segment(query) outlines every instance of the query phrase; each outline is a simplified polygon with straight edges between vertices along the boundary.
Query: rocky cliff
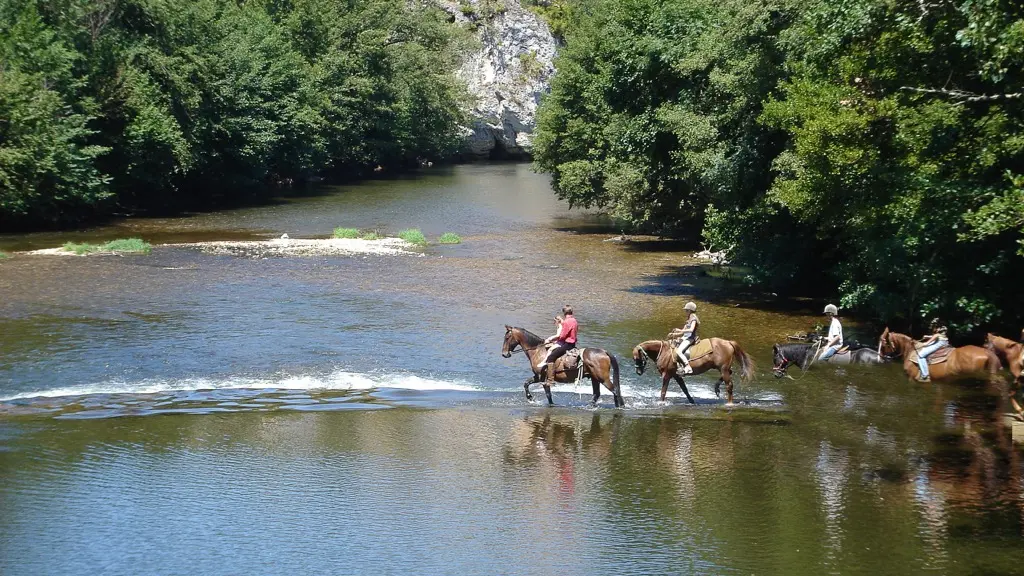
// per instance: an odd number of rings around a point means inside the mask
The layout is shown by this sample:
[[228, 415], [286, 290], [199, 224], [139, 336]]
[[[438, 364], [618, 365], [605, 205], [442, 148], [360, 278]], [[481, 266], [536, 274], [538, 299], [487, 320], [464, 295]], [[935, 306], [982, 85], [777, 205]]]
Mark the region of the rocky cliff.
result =
[[548, 90], [549, 80], [554, 71], [553, 62], [557, 45], [547, 25], [538, 15], [523, 7], [518, 0], [437, 0], [439, 5], [455, 18], [456, 22], [473, 29], [479, 40], [479, 49], [469, 57], [460, 71], [475, 99], [472, 125], [466, 129], [466, 155], [475, 158], [521, 157], [529, 154], [537, 109], [541, 96]]

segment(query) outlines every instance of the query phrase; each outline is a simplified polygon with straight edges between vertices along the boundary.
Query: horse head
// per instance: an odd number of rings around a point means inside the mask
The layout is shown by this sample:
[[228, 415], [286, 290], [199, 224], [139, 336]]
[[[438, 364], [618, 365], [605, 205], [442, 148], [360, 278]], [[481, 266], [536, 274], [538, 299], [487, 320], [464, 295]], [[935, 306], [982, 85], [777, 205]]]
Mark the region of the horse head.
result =
[[505, 358], [510, 358], [515, 348], [518, 344], [518, 342], [515, 338], [514, 334], [515, 328], [505, 324], [506, 332], [504, 338], [501, 355]]
[[790, 359], [787, 358], [778, 344], [773, 344], [773, 373], [777, 379], [785, 376], [787, 367], [790, 363]]
[[640, 345], [637, 345], [633, 350], [633, 356], [636, 372], [638, 375], [642, 375], [646, 367], [647, 357], [646, 353]]
[[879, 357], [886, 360], [891, 360], [896, 355], [897, 351], [895, 346], [893, 343], [890, 330], [886, 327], [879, 339], [878, 354]]

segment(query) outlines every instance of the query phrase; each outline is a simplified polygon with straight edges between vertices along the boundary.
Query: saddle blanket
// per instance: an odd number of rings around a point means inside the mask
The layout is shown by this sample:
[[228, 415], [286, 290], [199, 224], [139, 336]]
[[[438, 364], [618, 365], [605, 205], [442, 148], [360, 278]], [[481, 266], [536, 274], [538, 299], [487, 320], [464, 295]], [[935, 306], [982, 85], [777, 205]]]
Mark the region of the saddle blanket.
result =
[[[954, 349], [952, 346], [944, 346], [937, 350], [927, 357], [928, 364], [930, 365], [942, 363], [947, 361], [950, 354]], [[916, 363], [919, 358], [918, 352], [916, 349], [910, 354], [910, 361]]]
[[[702, 358], [712, 353], [712, 347], [710, 338], [703, 338], [690, 347], [686, 352], [687, 359], [691, 361]], [[677, 348], [681, 340], [677, 339], [669, 341], [669, 343], [674, 349]]]

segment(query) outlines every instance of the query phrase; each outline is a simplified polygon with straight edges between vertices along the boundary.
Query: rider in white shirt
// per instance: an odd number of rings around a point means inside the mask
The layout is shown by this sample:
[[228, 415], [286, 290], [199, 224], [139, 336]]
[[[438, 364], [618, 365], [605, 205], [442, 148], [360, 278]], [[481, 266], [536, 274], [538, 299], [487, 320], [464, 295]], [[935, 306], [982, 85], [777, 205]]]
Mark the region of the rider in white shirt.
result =
[[837, 316], [838, 310], [836, 306], [832, 304], [828, 304], [825, 308], [824, 312], [830, 319], [830, 327], [824, 349], [818, 359], [824, 361], [828, 359], [836, 353], [843, 345], [843, 337], [842, 326]]

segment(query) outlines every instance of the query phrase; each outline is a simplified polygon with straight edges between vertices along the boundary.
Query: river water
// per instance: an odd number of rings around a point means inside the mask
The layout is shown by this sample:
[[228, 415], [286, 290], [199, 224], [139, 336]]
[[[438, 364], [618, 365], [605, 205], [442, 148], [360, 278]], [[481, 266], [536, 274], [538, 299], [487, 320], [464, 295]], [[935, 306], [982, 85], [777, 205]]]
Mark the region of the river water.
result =
[[[0, 236], [3, 251], [51, 247], [67, 242], [141, 236], [157, 245], [149, 256], [52, 257], [19, 255], [0, 261], [0, 574], [276, 574], [417, 573], [460, 574], [867, 573], [1024, 574], [1024, 460], [1000, 421], [1001, 400], [985, 386], [910, 385], [896, 366], [813, 369], [779, 381], [771, 376], [771, 344], [821, 323], [817, 302], [786, 301], [745, 289], [697, 266], [680, 246], [650, 238], [623, 244], [606, 241], [617, 233], [600, 216], [570, 209], [554, 198], [546, 179], [515, 163], [441, 168], [412, 177], [328, 188], [270, 205], [172, 219], [133, 219], [77, 233]], [[529, 370], [523, 355], [499, 356], [505, 323], [548, 334], [552, 317], [566, 301], [576, 306], [583, 345], [604, 347], [620, 358], [627, 407], [616, 411], [607, 392], [595, 410], [584, 388], [556, 386], [555, 408], [525, 401], [521, 385]], [[687, 380], [699, 406], [686, 406], [677, 388], [660, 404], [658, 376], [633, 372], [630, 348], [682, 324], [682, 305], [691, 298], [700, 306], [703, 333], [738, 340], [759, 362], [755, 381], [738, 384], [734, 408], [715, 398], [712, 374]], [[391, 232], [419, 226], [430, 239], [451, 230], [465, 239], [459, 246], [431, 245], [414, 255], [257, 258], [209, 254], [178, 244], [205, 240], [327, 236], [336, 225]], [[867, 342], [874, 338], [850, 322], [847, 332]]]

